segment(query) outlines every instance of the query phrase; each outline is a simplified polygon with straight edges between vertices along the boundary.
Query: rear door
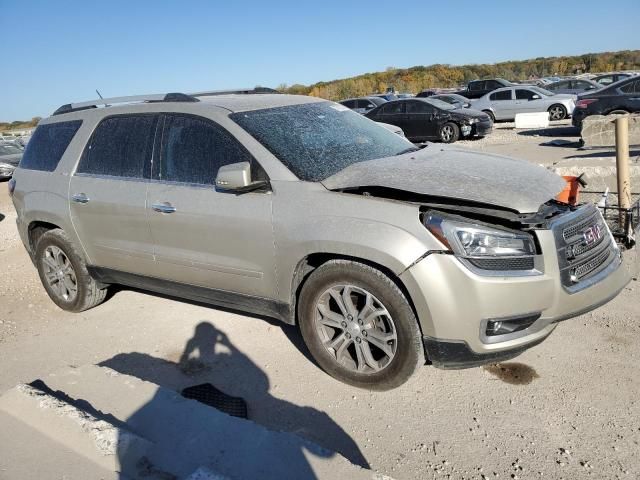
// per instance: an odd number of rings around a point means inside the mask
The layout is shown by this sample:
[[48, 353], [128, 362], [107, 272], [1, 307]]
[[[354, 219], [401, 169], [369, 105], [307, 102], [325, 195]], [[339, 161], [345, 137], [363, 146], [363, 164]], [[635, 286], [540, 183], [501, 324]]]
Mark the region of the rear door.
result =
[[92, 265], [143, 275], [151, 274], [154, 269], [153, 249], [146, 212], [146, 194], [155, 134], [159, 118], [157, 114], [137, 114], [133, 115], [118, 115], [105, 118], [98, 124], [85, 148], [78, 165], [70, 180], [69, 191], [70, 209], [72, 222], [84, 249]]
[[161, 136], [156, 144], [152, 175], [147, 197], [150, 227], [157, 264], [157, 277], [182, 283], [255, 296], [273, 298], [276, 287], [270, 191], [256, 191], [240, 194], [217, 191], [215, 187], [215, 177], [220, 166], [247, 161], [251, 163], [254, 180], [266, 180], [266, 175], [258, 163], [230, 133], [212, 120], [197, 116], [181, 114], [165, 114]]
[[508, 89], [499, 91], [489, 94], [489, 101], [495, 116], [496, 120], [513, 119], [514, 117], [515, 101], [512, 97], [512, 90]]
[[392, 101], [383, 105], [375, 119], [377, 121], [394, 125], [400, 127], [404, 131], [406, 126], [405, 103], [404, 101]]
[[414, 140], [421, 141], [429, 139], [433, 139], [438, 137], [438, 124], [434, 117], [436, 112], [435, 108], [424, 101], [416, 100], [411, 100], [406, 102], [406, 115], [407, 119], [405, 125], [404, 132], [407, 137]]

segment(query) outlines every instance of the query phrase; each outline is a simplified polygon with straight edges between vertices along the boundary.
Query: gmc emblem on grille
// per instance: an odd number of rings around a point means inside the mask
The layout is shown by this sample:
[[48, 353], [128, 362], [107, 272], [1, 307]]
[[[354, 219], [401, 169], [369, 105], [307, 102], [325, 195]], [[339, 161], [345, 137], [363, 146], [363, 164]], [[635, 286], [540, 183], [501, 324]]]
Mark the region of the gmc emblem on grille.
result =
[[592, 245], [602, 238], [603, 232], [601, 225], [597, 224], [586, 229], [583, 233], [584, 242], [588, 246]]

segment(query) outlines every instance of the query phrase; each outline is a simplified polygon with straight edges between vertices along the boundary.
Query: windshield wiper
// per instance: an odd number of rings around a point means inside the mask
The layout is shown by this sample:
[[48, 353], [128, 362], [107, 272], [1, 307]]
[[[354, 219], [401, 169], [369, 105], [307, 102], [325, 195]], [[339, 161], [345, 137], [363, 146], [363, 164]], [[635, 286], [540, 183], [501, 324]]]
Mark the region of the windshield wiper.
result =
[[414, 146], [408, 148], [403, 150], [395, 155], [395, 156], [399, 156], [407, 153], [419, 151], [420, 149]]

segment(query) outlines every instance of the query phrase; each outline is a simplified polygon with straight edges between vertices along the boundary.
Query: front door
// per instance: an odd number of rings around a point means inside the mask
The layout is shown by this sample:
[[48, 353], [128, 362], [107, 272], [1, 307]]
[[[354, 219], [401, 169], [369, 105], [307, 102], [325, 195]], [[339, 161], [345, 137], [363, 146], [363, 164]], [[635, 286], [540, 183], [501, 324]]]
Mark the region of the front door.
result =
[[154, 271], [153, 247], [147, 222], [146, 201], [148, 178], [156, 128], [159, 116], [153, 115], [119, 115], [106, 118], [97, 126], [83, 153], [77, 168], [70, 181], [69, 195], [71, 220], [91, 265], [145, 275], [150, 274]]
[[275, 280], [274, 245], [271, 210], [271, 192], [266, 190], [239, 194], [216, 191], [214, 182], [218, 170], [221, 166], [244, 161], [250, 161], [254, 179], [267, 179], [261, 167], [230, 133], [209, 119], [189, 115], [165, 114], [161, 137], [156, 146], [152, 176], [147, 195], [148, 215], [156, 260], [158, 277], [182, 283], [261, 297], [273, 297], [276, 291]]

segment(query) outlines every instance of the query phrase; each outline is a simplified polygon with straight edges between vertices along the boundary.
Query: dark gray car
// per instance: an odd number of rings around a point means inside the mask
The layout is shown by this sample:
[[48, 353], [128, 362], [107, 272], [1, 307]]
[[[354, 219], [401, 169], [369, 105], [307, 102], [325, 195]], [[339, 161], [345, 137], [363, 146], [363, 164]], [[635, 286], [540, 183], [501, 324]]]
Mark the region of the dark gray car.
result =
[[19, 147], [15, 145], [6, 143], [0, 143], [0, 179], [11, 178], [15, 169], [18, 165], [23, 154], [23, 150]]
[[594, 91], [602, 88], [604, 86], [593, 81], [585, 79], [567, 79], [549, 84], [544, 86], [544, 89], [551, 91], [557, 94], [575, 94], [575, 95], [586, 92]]

